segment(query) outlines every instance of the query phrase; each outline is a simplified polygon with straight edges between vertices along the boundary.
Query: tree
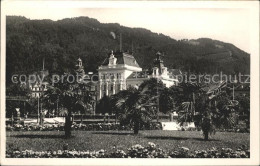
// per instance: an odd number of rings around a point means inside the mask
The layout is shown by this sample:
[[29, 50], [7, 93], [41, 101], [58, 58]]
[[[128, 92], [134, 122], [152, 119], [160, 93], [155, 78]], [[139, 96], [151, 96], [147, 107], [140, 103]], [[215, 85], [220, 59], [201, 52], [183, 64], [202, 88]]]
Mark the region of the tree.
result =
[[54, 102], [58, 100], [61, 109], [59, 110], [59, 114], [65, 116], [65, 124], [64, 128], [65, 132], [65, 137], [67, 138], [71, 136], [72, 115], [73, 111], [74, 111], [80, 108], [82, 109], [86, 109], [88, 104], [90, 103], [91, 97], [88, 95], [84, 95], [84, 93], [82, 93], [83, 86], [86, 86], [82, 83], [80, 83], [76, 81], [70, 81], [70, 77], [74, 75], [66, 73], [63, 75], [63, 79], [52, 81], [58, 83], [54, 83], [54, 85], [50, 84], [49, 88], [48, 88], [47, 92], [45, 92], [44, 96], [46, 99], [46, 101]]
[[[181, 87], [183, 88], [187, 88], [191, 90], [184, 89], [183, 92], [190, 93], [183, 96], [193, 96], [193, 102], [191, 99], [187, 102], [183, 102], [180, 108], [179, 114], [180, 114], [178, 120], [181, 125], [185, 122], [190, 122], [194, 121], [195, 124], [203, 130], [204, 140], [208, 140], [208, 135], [214, 133], [216, 128], [225, 127], [230, 127], [234, 124], [234, 120], [232, 114], [236, 108], [237, 103], [230, 100], [226, 93], [221, 91], [215, 95], [212, 99], [208, 93], [210, 90], [210, 88], [207, 88], [203, 85], [187, 83], [187, 85]], [[189, 100], [189, 98], [186, 99]]]
[[[195, 108], [195, 94], [200, 94], [200, 92], [202, 88], [202, 86], [195, 83], [187, 82], [189, 83], [183, 83], [179, 84], [177, 88], [174, 89], [176, 93], [175, 94], [177, 95], [177, 99], [176, 104], [177, 102], [178, 107], [177, 111], [179, 115], [178, 120], [181, 126], [182, 124], [183, 126], [184, 122], [192, 122], [194, 118]], [[195, 125], [198, 126], [198, 121], [194, 121]]]
[[132, 126], [134, 130], [134, 134], [138, 134], [140, 127], [141, 127], [145, 124], [150, 122], [151, 121], [154, 114], [153, 109], [152, 111], [152, 106], [151, 102], [153, 98], [149, 98], [149, 96], [145, 93], [146, 91], [136, 89], [131, 87], [129, 89], [121, 91], [118, 93], [112, 96], [112, 100], [115, 105], [113, 107], [117, 109], [119, 112], [118, 114], [121, 125], [128, 125]]
[[166, 87], [164, 87], [160, 94], [159, 99], [159, 108], [160, 112], [167, 113], [171, 111], [173, 112], [175, 107], [175, 103], [176, 104], [174, 100], [175, 92], [171, 90], [173, 89], [171, 89]]
[[250, 96], [239, 95], [237, 98], [237, 99], [239, 103], [240, 109], [240, 113], [239, 111], [240, 116], [244, 117], [246, 119], [244, 119], [248, 129], [250, 126]]
[[30, 90], [26, 84], [24, 83], [13, 83], [6, 87], [6, 96], [8, 97], [12, 97], [17, 99], [16, 101], [10, 100], [6, 100], [6, 116], [8, 117], [17, 116], [16, 113], [16, 108], [21, 108], [20, 111], [22, 116], [26, 114], [28, 110], [28, 109], [32, 108], [29, 106], [31, 106], [29, 102], [28, 104], [28, 101], [21, 101], [24, 99], [29, 99]]
[[156, 111], [157, 121], [159, 121], [159, 112], [167, 113], [168, 112], [172, 109], [173, 109], [173, 98], [170, 90], [166, 87], [160, 79], [152, 78], [147, 80], [146, 80], [140, 85], [138, 89], [141, 91], [144, 91], [146, 95], [147, 95], [154, 100], [151, 101], [151, 104], [152, 102], [155, 108], [156, 106]]
[[14, 83], [10, 84], [8, 87], [7, 85], [6, 91], [6, 95], [9, 96], [15, 96], [28, 97], [30, 93], [30, 89], [26, 85], [25, 83]]
[[107, 113], [111, 114], [112, 112], [110, 101], [110, 98], [107, 96], [105, 95], [98, 101], [97, 106], [97, 111], [95, 112], [100, 113], [104, 114]]

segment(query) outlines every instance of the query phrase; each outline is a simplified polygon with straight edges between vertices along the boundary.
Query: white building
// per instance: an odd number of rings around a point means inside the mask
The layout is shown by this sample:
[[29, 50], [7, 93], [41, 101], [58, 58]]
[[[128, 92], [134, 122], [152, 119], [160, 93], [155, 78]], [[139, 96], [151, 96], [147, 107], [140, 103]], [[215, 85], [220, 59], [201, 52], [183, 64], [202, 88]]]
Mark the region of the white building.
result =
[[110, 55], [105, 60], [102, 65], [98, 67], [99, 83], [97, 88], [98, 92], [98, 99], [101, 99], [104, 95], [109, 96], [118, 93], [119, 91], [127, 89], [130, 86], [137, 87], [145, 80], [152, 78], [158, 78], [163, 82], [166, 87], [171, 87], [169, 86], [177, 85], [178, 81], [175, 76], [177, 70], [181, 74], [179, 70], [174, 69], [168, 70], [168, 68], [163, 65], [163, 61], [161, 59], [161, 54], [158, 52], [154, 61], [154, 66], [151, 72], [141, 69], [134, 57], [134, 56], [129, 53], [117, 52], [113, 54], [113, 50]]
[[122, 90], [126, 89], [127, 87], [126, 79], [134, 72], [138, 72], [142, 71], [142, 67], [141, 69], [133, 56], [127, 53], [117, 52], [115, 56], [113, 52], [114, 51], [112, 51], [109, 57], [105, 59], [105, 60], [101, 66], [99, 66], [98, 71], [99, 78], [98, 91], [98, 99], [100, 99], [105, 95], [109, 96], [113, 94], [115, 94]]

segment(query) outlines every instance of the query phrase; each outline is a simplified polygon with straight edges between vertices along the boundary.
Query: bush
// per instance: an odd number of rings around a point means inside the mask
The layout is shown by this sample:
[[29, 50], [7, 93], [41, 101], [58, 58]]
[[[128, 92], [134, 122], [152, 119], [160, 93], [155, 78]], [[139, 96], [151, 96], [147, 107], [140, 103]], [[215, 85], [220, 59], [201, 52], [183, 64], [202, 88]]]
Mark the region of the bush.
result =
[[108, 152], [102, 149], [98, 151], [88, 151], [90, 150], [85, 151], [69, 150], [67, 148], [63, 148], [63, 150], [51, 151], [37, 151], [29, 150], [19, 151], [18, 149], [14, 149], [6, 151], [6, 158], [250, 158], [250, 151], [244, 146], [239, 147], [236, 151], [229, 148], [224, 148], [220, 149], [214, 148], [207, 150], [200, 150], [192, 152], [186, 147], [178, 147], [173, 151], [168, 152], [163, 150], [157, 145], [149, 141], [148, 146], [144, 147], [138, 144], [128, 148], [127, 152], [119, 149], [113, 148], [112, 152]]

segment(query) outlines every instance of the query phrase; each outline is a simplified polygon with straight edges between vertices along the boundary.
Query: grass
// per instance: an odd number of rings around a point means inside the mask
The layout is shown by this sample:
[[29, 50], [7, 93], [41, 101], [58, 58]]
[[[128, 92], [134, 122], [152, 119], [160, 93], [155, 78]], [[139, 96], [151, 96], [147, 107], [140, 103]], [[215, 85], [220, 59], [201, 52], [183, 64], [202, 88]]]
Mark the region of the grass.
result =
[[64, 131], [14, 131], [6, 133], [6, 146], [7, 150], [10, 149], [10, 145], [21, 150], [29, 149], [37, 151], [48, 150], [62, 150], [64, 145], [67, 144], [69, 149], [84, 150], [99, 150], [101, 149], [110, 150], [114, 147], [120, 149], [125, 150], [133, 145], [138, 144], [146, 146], [148, 142], [152, 142], [159, 145], [162, 149], [167, 150], [173, 150], [175, 147], [180, 146], [188, 147], [191, 150], [206, 150], [213, 147], [221, 148], [223, 147], [235, 149], [242, 145], [245, 145], [249, 147], [250, 144], [249, 133], [218, 132], [214, 135], [211, 136], [209, 141], [204, 141], [201, 132], [197, 131], [174, 131], [152, 130], [145, 130], [147, 131], [142, 131], [137, 135], [133, 135], [131, 131], [73, 131], [73, 137], [68, 139], [64, 138]]

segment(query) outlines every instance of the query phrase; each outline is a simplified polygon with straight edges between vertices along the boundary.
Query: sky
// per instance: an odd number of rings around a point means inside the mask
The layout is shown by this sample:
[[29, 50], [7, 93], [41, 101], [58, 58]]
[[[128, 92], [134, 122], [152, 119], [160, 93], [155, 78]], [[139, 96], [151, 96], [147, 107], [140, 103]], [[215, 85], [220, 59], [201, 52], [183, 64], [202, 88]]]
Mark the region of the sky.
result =
[[210, 38], [233, 44], [239, 48], [249, 53], [250, 53], [250, 11], [248, 8], [238, 7], [215, 7], [206, 8], [202, 4], [202, 7], [198, 6], [181, 7], [162, 5], [161, 4], [148, 6], [135, 4], [112, 5], [108, 3], [102, 4], [81, 4], [71, 3], [67, 5], [63, 3], [45, 3], [43, 0], [28, 4], [20, 1], [16, 2], [8, 3], [4, 7], [6, 15], [17, 15], [24, 16], [31, 19], [44, 19], [59, 20], [65, 18], [69, 18], [83, 16], [87, 16], [96, 19], [102, 23], [118, 23], [121, 25], [129, 27], [136, 27], [145, 28], [157, 33], [162, 33], [171, 37], [177, 40], [184, 39]]

